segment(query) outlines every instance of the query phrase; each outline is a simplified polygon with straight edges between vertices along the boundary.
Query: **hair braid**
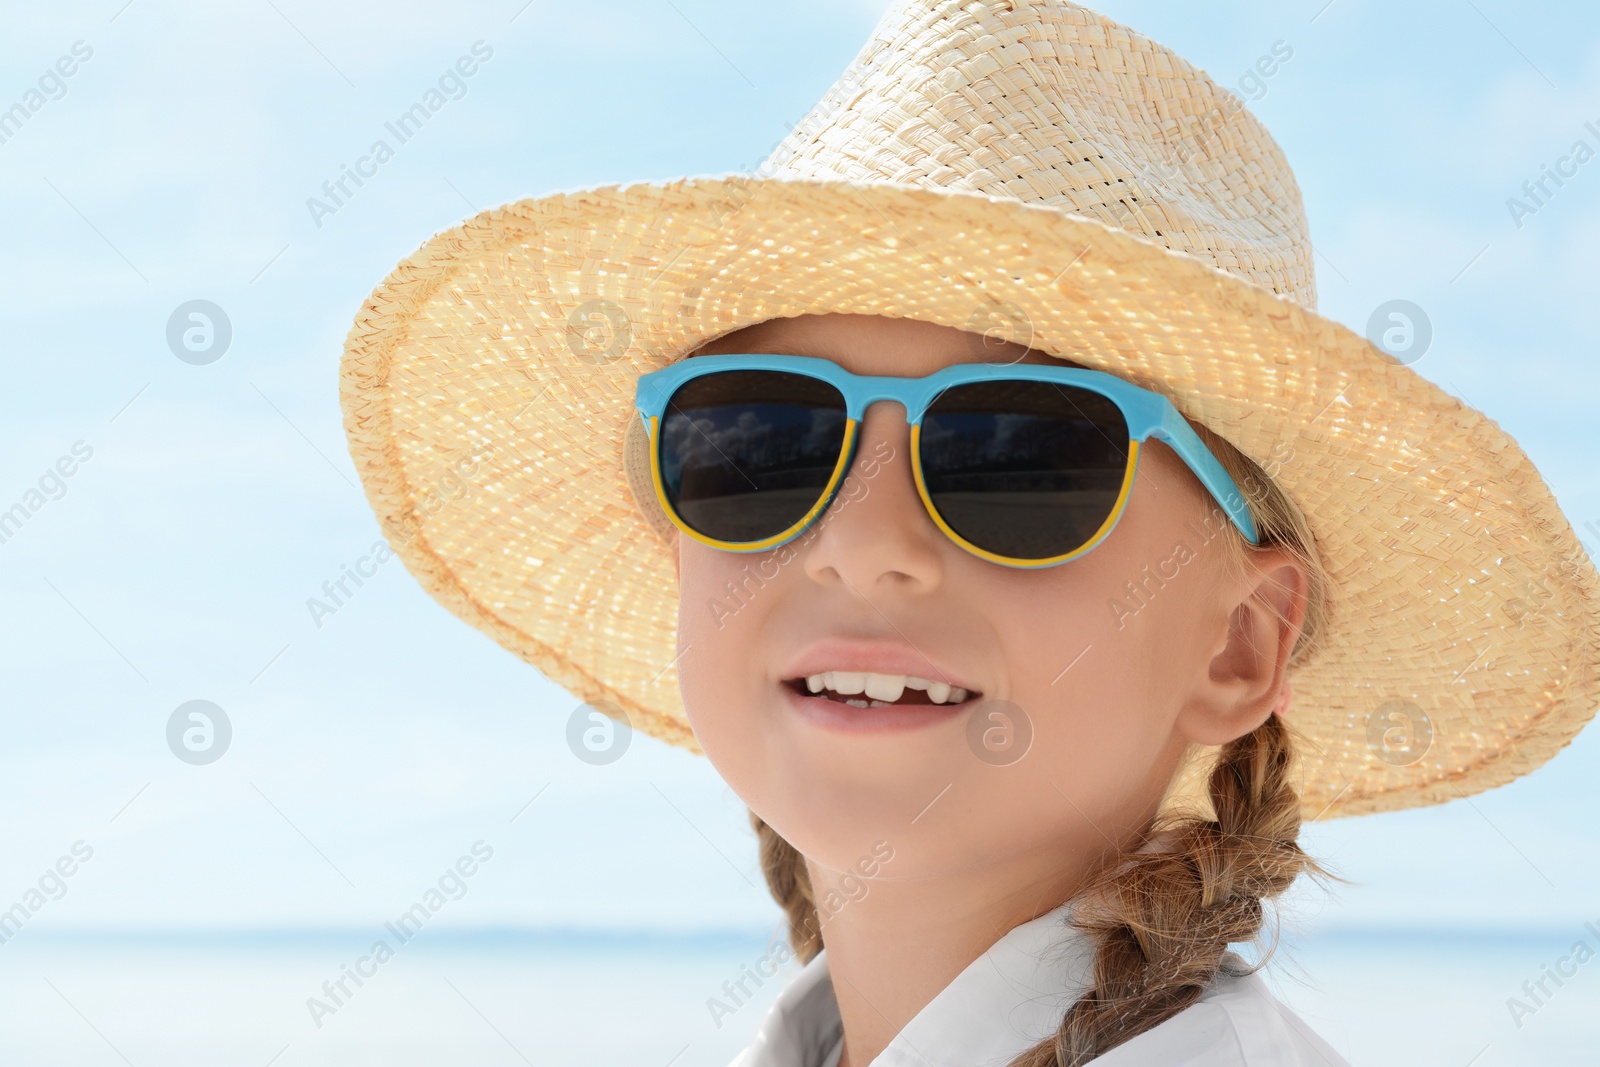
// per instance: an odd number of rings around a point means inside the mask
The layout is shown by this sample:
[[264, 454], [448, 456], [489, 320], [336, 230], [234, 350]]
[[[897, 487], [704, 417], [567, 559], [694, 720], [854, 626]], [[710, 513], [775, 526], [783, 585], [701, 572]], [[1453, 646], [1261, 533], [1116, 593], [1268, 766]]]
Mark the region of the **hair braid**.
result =
[[790, 945], [802, 963], [810, 961], [823, 947], [820, 918], [815, 905], [808, 871], [799, 852], [751, 810], [748, 817], [758, 837], [762, 870], [772, 896], [784, 910], [788, 920]]
[[1092, 988], [1066, 1013], [1059, 1032], [1013, 1061], [1013, 1067], [1078, 1067], [1195, 1003], [1217, 972], [1244, 974], [1253, 968], [1226, 950], [1229, 944], [1256, 941], [1263, 926], [1263, 899], [1279, 896], [1303, 870], [1321, 871], [1296, 843], [1301, 820], [1300, 801], [1288, 778], [1293, 749], [1285, 726], [1275, 713], [1253, 732], [1226, 745], [1208, 782], [1216, 819], [1183, 817], [1162, 826], [1153, 840], [1164, 842], [1162, 850], [1133, 852], [1107, 868], [1083, 893], [1072, 920], [1096, 945]]

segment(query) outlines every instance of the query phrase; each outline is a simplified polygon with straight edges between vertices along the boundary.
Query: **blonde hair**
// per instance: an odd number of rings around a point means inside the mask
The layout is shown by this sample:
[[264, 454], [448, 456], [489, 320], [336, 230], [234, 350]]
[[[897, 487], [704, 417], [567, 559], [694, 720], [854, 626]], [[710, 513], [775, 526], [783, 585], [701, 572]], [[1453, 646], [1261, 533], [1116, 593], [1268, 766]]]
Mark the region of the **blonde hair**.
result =
[[[1266, 901], [1280, 896], [1302, 872], [1323, 877], [1327, 872], [1298, 847], [1301, 807], [1290, 777], [1294, 749], [1287, 727], [1274, 712], [1260, 727], [1222, 747], [1207, 782], [1214, 818], [1185, 813], [1159, 815], [1143, 840], [1162, 839], [1160, 851], [1124, 851], [1108, 860], [1075, 897], [1072, 921], [1095, 946], [1091, 986], [1065, 1014], [1058, 1031], [1014, 1060], [1011, 1067], [1078, 1067], [1193, 1005], [1217, 974], [1242, 975], [1256, 968], [1227, 950], [1230, 944], [1262, 942]], [[1325, 625], [1328, 577], [1303, 514], [1262, 467], [1198, 423], [1193, 427], [1242, 489], [1265, 546], [1275, 546], [1302, 561], [1310, 578], [1305, 618], [1289, 664], [1297, 667], [1312, 655]], [[823, 946], [821, 925], [803, 856], [751, 811], [750, 819], [759, 839], [761, 863], [770, 891], [788, 916], [790, 943], [801, 961], [810, 961]], [[1254, 550], [1236, 532], [1225, 540], [1228, 566], [1241, 566]]]

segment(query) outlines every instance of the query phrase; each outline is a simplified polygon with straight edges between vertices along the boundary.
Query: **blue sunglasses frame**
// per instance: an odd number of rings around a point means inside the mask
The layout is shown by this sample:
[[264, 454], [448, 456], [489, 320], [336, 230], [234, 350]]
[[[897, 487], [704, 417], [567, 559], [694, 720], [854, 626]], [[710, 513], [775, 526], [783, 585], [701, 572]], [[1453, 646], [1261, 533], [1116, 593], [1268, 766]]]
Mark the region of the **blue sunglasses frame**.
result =
[[[824, 513], [836, 495], [855, 453], [856, 431], [870, 405], [884, 399], [902, 404], [910, 428], [914, 482], [930, 517], [955, 542], [976, 556], [1011, 567], [1034, 568], [1059, 565], [1084, 554], [1104, 540], [1122, 516], [1136, 473], [1140, 445], [1153, 437], [1168, 445], [1183, 460], [1250, 544], [1260, 544], [1258, 532], [1237, 484], [1166, 397], [1107, 373], [1074, 367], [1027, 364], [964, 363], [948, 366], [924, 377], [860, 376], [827, 359], [779, 354], [727, 354], [685, 358], [665, 368], [646, 374], [637, 379], [635, 405], [649, 432], [652, 478], [659, 502], [675, 526], [696, 541], [730, 552], [759, 552], [776, 547], [799, 535]], [[947, 525], [930, 498], [921, 469], [919, 438], [923, 415], [942, 392], [955, 385], [992, 380], [1033, 381], [1078, 387], [1103, 396], [1119, 408], [1130, 434], [1128, 461], [1120, 493], [1109, 517], [1085, 544], [1069, 552], [1042, 560], [1026, 560], [1000, 555], [968, 542]], [[684, 383], [710, 374], [746, 370], [784, 371], [824, 381], [837, 389], [845, 401], [847, 424], [838, 462], [816, 504], [788, 530], [756, 542], [725, 542], [695, 531], [679, 516], [666, 495], [661, 477], [659, 426], [673, 395]]]

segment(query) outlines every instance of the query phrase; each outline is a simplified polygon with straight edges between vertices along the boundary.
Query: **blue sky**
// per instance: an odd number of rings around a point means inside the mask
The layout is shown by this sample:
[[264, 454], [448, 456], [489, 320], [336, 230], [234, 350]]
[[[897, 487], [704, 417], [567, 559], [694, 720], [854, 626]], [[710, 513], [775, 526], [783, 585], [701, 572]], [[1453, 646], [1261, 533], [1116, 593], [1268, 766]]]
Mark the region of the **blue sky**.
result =
[[[0, 109], [17, 101], [80, 40], [92, 53], [0, 148], [0, 309], [6, 389], [0, 392], [0, 508], [15, 502], [79, 442], [93, 454], [0, 550], [4, 743], [0, 748], [0, 906], [9, 905], [80, 839], [95, 852], [35, 920], [41, 928], [367, 926], [399, 912], [479, 839], [495, 849], [449, 923], [686, 927], [774, 922], [740, 804], [702, 761], [641, 736], [617, 764], [588, 767], [567, 751], [563, 729], [576, 701], [438, 606], [392, 561], [318, 628], [305, 604], [379, 537], [343, 442], [335, 374], [345, 331], [370, 288], [426, 237], [488, 206], [564, 188], [752, 168], [844, 69], [885, 5], [874, 0], [726, 3], [711, 0], [324, 5], [297, 0], [210, 5], [111, 0], [10, 8], [0, 43]], [[1428, 311], [1435, 339], [1416, 369], [1495, 417], [1531, 454], [1577, 528], [1600, 520], [1593, 299], [1600, 270], [1600, 161], [1590, 162], [1519, 227], [1506, 202], [1600, 123], [1600, 10], [1573, 2], [1279, 2], [1204, 4], [1105, 2], [1100, 10], [1173, 47], [1231, 87], [1280, 41], [1293, 51], [1251, 106], [1282, 143], [1303, 189], [1315, 242], [1322, 311], [1360, 330], [1381, 302], [1408, 298]], [[1312, 827], [1306, 841], [1354, 883], [1296, 908], [1307, 925], [1560, 925], [1591, 917], [1600, 861], [1600, 738], [1591, 731], [1534, 777], [1464, 804]], [[316, 219], [305, 204], [480, 40], [492, 51], [448, 104], [335, 213]], [[165, 747], [168, 715], [192, 698], [224, 707], [235, 732], [227, 756], [208, 767], [182, 764]], [[207, 366], [177, 360], [165, 341], [172, 310], [197, 298], [219, 304], [233, 326], [229, 350]]]

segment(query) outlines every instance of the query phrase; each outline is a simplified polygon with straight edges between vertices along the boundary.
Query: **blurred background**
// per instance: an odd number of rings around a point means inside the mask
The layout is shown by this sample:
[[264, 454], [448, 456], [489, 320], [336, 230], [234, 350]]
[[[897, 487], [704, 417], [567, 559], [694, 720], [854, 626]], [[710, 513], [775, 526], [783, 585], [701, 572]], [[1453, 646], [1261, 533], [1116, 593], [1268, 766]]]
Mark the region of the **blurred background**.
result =
[[[109, 1065], [724, 1064], [745, 1044], [791, 965], [730, 1016], [714, 1018], [706, 1003], [764, 954], [780, 920], [761, 880], [743, 807], [704, 761], [641, 735], [609, 764], [577, 759], [566, 738], [577, 701], [430, 600], [397, 562], [372, 560], [379, 532], [343, 443], [337, 362], [352, 317], [375, 283], [428, 236], [490, 206], [558, 189], [753, 168], [847, 66], [887, 4], [883, 0], [369, 3], [74, 1], [0, 6], [0, 514], [0, 687], [0, 1063]], [[1172, 47], [1244, 98], [1282, 143], [1301, 183], [1317, 249], [1321, 310], [1360, 331], [1391, 300], [1409, 301], [1431, 329], [1431, 342], [1407, 355], [1418, 371], [1497, 419], [1531, 455], [1592, 552], [1600, 546], [1595, 298], [1600, 250], [1600, 8], [1570, 0], [1232, 0], [1208, 5], [1102, 0], [1097, 9]], [[1530, 779], [1439, 808], [1309, 826], [1304, 842], [1350, 883], [1291, 901], [1271, 981], [1352, 1062], [1491, 1066], [1596, 1063], [1600, 962], [1572, 963], [1579, 942], [1600, 953], [1600, 732], [1590, 730]], [[385, 128], [469, 54], [479, 61], [424, 127], [400, 144]], [[336, 205], [324, 190], [382, 138], [396, 151]], [[434, 889], [445, 901], [403, 945], [385, 928]], [[334, 1000], [328, 992], [382, 937], [398, 950]], [[360, 567], [335, 608], [323, 586]], [[1524, 187], [1560, 166], [1563, 183]]]

